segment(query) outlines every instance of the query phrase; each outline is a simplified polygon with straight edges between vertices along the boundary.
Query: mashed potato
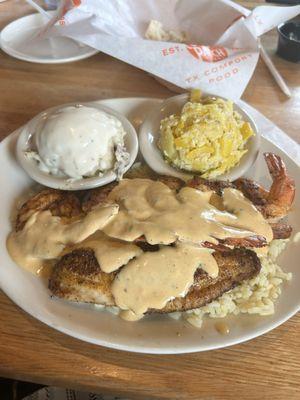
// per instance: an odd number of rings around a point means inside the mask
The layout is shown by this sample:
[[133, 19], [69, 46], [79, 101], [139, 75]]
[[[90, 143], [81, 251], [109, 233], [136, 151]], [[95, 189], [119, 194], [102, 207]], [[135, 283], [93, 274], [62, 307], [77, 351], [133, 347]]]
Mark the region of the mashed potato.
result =
[[224, 100], [220, 98], [207, 98], [202, 102], [190, 101], [185, 104], [180, 114], [172, 115], [161, 121], [160, 130], [160, 136], [158, 145], [167, 161], [182, 170], [191, 171], [198, 173], [205, 178], [214, 178], [228, 171], [238, 163], [243, 155], [247, 152], [245, 145], [247, 141], [254, 133], [249, 122], [243, 121], [241, 115], [234, 111], [232, 102]]
[[124, 145], [124, 137], [126, 134], [121, 122], [114, 116], [106, 112], [90, 106], [80, 105], [70, 106], [60, 108], [52, 113], [43, 115], [36, 125], [34, 134], [32, 138], [33, 149], [25, 153], [27, 157], [37, 162], [39, 169], [54, 176], [78, 179], [96, 176], [100, 176], [107, 171], [114, 170], [120, 177], [129, 158]]

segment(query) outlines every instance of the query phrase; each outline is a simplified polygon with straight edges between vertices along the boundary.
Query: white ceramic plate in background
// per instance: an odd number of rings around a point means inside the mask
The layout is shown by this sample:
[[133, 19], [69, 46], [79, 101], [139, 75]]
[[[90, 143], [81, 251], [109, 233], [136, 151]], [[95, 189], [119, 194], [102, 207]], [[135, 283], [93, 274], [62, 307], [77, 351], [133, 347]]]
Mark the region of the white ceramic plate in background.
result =
[[91, 107], [107, 113], [115, 117], [121, 122], [125, 132], [124, 141], [125, 148], [129, 154], [129, 158], [128, 163], [124, 169], [124, 173], [129, 169], [137, 157], [138, 149], [138, 140], [135, 128], [132, 125], [124, 115], [111, 108], [95, 102], [91, 102], [87, 103], [69, 103], [47, 109], [36, 116], [20, 129], [21, 131], [17, 143], [16, 151], [18, 160], [20, 164], [33, 180], [39, 183], [52, 188], [66, 190], [82, 190], [89, 189], [105, 185], [115, 180], [117, 174], [113, 171], [107, 171], [101, 176], [96, 176], [74, 180], [66, 177], [57, 177], [49, 174], [38, 168], [38, 165], [35, 160], [31, 159], [26, 156], [26, 151], [30, 150], [29, 142], [31, 137], [34, 135], [36, 127], [40, 120], [40, 119], [57, 111], [64, 107], [75, 106], [79, 104], [87, 107]]
[[[32, 181], [17, 163], [14, 152], [18, 131], [4, 140], [0, 146], [1, 172], [0, 179], [1, 195], [0, 218], [1, 222], [0, 233], [0, 284], [2, 289], [17, 305], [37, 319], [60, 331], [85, 341], [104, 346], [133, 352], [162, 354], [183, 353], [216, 349], [239, 343], [261, 335], [278, 326], [298, 311], [300, 307], [300, 291], [299, 246], [291, 242], [279, 260], [284, 270], [293, 272], [293, 281], [283, 284], [281, 296], [276, 304], [275, 315], [263, 317], [252, 315], [233, 316], [225, 319], [230, 328], [230, 335], [221, 336], [214, 328], [215, 320], [206, 320], [201, 330], [193, 327], [186, 322], [173, 320], [167, 316], [149, 316], [135, 323], [127, 322], [108, 312], [99, 310], [90, 304], [81, 306], [68, 302], [50, 298], [46, 283], [22, 269], [12, 262], [6, 250], [6, 238], [11, 229], [10, 216], [20, 195], [24, 195], [32, 185]], [[133, 99], [113, 99], [100, 102], [124, 114], [137, 127], [153, 107], [160, 104], [159, 100], [131, 98]], [[298, 189], [300, 185], [299, 166], [281, 150], [265, 138], [261, 139], [261, 152], [268, 151], [274, 152], [283, 157], [289, 172], [295, 178]], [[288, 143], [288, 138], [282, 139], [282, 132], [252, 108], [242, 103], [247, 110], [257, 121], [258, 128], [272, 136], [278, 142]], [[261, 153], [247, 175], [264, 184], [271, 182]], [[295, 207], [288, 218], [296, 232], [300, 230], [300, 210]], [[289, 145], [289, 151], [299, 162], [300, 158], [298, 149]], [[299, 190], [296, 195], [295, 204], [299, 204]]]
[[[35, 39], [32, 41], [33, 36], [45, 25], [45, 19], [41, 14], [35, 13], [18, 19], [10, 23], [1, 31], [0, 38], [0, 45], [3, 51], [12, 56], [18, 59], [30, 62], [52, 64], [63, 63], [76, 61], [90, 57], [99, 52], [98, 50], [85, 45], [67, 37], [54, 37], [50, 39]], [[51, 16], [54, 12], [48, 12]]]
[[[152, 112], [148, 114], [140, 128], [139, 140], [140, 146], [140, 150], [145, 160], [150, 167], [159, 174], [165, 175], [169, 175], [184, 179], [191, 179], [196, 173], [180, 170], [166, 162], [160, 150], [157, 145], [160, 133], [160, 121], [173, 114], [178, 114], [184, 105], [189, 99], [189, 94], [185, 93], [176, 96], [170, 97], [155, 108]], [[243, 105], [234, 103], [234, 110], [238, 112], [242, 116], [243, 120], [249, 122], [255, 134], [254, 136], [250, 137], [245, 146], [248, 151], [241, 159], [240, 162], [226, 173], [219, 176], [215, 179], [222, 180], [235, 180], [244, 174], [256, 160], [258, 154], [260, 143], [260, 133], [256, 126], [255, 122], [249, 113], [244, 109]], [[219, 96], [217, 97], [227, 100], [226, 98]], [[203, 97], [208, 96], [204, 92]]]

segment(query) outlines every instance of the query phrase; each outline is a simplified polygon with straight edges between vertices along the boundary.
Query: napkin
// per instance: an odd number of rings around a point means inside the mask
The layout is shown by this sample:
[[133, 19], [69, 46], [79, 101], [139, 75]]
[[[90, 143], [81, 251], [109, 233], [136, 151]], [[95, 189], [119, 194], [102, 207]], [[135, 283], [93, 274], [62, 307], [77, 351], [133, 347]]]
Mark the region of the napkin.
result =
[[[255, 69], [259, 55], [259, 37], [282, 22], [300, 14], [300, 6], [286, 7], [260, 6], [251, 11], [229, 0], [108, 0], [63, 0], [62, 5], [46, 30], [46, 36], [60, 35], [67, 36], [148, 72], [183, 89], [199, 88], [206, 92], [225, 96], [234, 100], [239, 98], [245, 89]], [[188, 43], [177, 43], [145, 39], [145, 33], [151, 20], [159, 21], [164, 29], [176, 32], [185, 32]]]

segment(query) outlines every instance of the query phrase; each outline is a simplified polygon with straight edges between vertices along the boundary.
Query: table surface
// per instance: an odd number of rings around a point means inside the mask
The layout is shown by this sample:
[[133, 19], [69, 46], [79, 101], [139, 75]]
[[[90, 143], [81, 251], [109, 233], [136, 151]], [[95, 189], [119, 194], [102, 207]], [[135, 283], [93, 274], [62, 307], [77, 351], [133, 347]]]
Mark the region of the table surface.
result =
[[[169, 356], [139, 355], [102, 348], [71, 338], [50, 328], [29, 316], [11, 302], [4, 294], [0, 291], [0, 376], [9, 377], [48, 384], [127, 396], [132, 398], [187, 399], [267, 399], [300, 399], [300, 314], [296, 315], [287, 322], [273, 331], [247, 343], [221, 350], [196, 354]], [[61, 103], [119, 97], [142, 96], [165, 98], [173, 94], [146, 73], [103, 54], [99, 54], [89, 59], [64, 65], [40, 65], [19, 61], [0, 52], [0, 140], [6, 136], [40, 111]], [[300, 104], [300, 80], [299, 65], [280, 60], [274, 53], [276, 42], [276, 33], [272, 32], [263, 37], [263, 42], [278, 69], [291, 89], [293, 96], [289, 100], [281, 93], [264, 64], [260, 61], [243, 98], [269, 118], [293, 138], [299, 142]], [[0, 4], [0, 29], [11, 20], [31, 12], [23, 1], [12, 0]], [[255, 3], [247, 1], [243, 3], [252, 7]]]

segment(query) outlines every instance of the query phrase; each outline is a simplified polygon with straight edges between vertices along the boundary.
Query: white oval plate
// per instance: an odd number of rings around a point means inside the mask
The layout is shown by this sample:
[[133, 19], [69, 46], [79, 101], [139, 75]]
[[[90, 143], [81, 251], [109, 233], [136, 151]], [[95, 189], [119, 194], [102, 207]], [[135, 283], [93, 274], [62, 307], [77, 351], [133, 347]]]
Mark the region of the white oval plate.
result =
[[[83, 59], [90, 57], [99, 52], [98, 50], [85, 45], [67, 37], [54, 37], [50, 39], [45, 38], [40, 40], [31, 41], [31, 39], [45, 24], [44, 17], [40, 14], [36, 13], [18, 19], [10, 23], [1, 31], [0, 38], [0, 43], [2, 50], [11, 56], [26, 61], [37, 63], [53, 64], [71, 62]], [[52, 15], [53, 11], [48, 13]]]
[[[243, 342], [263, 334], [283, 323], [300, 309], [300, 288], [299, 247], [291, 242], [279, 261], [283, 269], [293, 273], [292, 281], [283, 285], [282, 294], [277, 303], [275, 315], [266, 317], [245, 315], [228, 317], [226, 321], [232, 331], [226, 336], [220, 335], [214, 328], [215, 320], [207, 319], [201, 329], [194, 328], [186, 322], [173, 320], [167, 316], [150, 316], [136, 323], [127, 322], [108, 312], [97, 309], [90, 305], [78, 305], [61, 300], [51, 299], [45, 283], [39, 278], [30, 274], [13, 263], [6, 250], [6, 238], [11, 229], [10, 216], [16, 205], [16, 200], [27, 191], [33, 183], [16, 161], [14, 152], [18, 131], [3, 141], [0, 147], [0, 156], [2, 169], [0, 179], [1, 196], [0, 218], [1, 222], [0, 235], [0, 282], [2, 290], [19, 306], [34, 317], [60, 331], [79, 339], [99, 345], [117, 349], [143, 353], [166, 354], [184, 353], [216, 349]], [[137, 128], [154, 105], [158, 105], [159, 100], [131, 98], [107, 100], [100, 102], [123, 113]], [[263, 135], [268, 134], [278, 142], [282, 141], [284, 147], [290, 140], [287, 136], [282, 140], [284, 134], [269, 121], [248, 105], [247, 110], [254, 118]], [[300, 177], [298, 165], [282, 151], [262, 136], [261, 151], [272, 151], [283, 157], [290, 174], [296, 179], [296, 185], [300, 188]], [[248, 172], [248, 176], [265, 184], [271, 182], [261, 153], [256, 162]], [[300, 211], [295, 207], [289, 218], [295, 232], [300, 231]], [[300, 161], [299, 148], [291, 142], [289, 152]], [[295, 203], [299, 205], [299, 191]]]

